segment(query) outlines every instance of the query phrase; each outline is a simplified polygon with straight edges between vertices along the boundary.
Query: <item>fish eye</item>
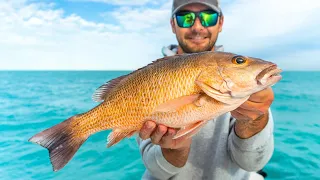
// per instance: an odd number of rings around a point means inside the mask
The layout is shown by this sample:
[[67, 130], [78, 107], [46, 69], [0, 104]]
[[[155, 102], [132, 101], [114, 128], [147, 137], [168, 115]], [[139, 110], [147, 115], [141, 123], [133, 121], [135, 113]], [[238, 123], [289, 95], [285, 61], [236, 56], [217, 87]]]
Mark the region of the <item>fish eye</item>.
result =
[[235, 56], [232, 60], [233, 63], [236, 64], [240, 65], [246, 63], [246, 59], [244, 57], [240, 56]]

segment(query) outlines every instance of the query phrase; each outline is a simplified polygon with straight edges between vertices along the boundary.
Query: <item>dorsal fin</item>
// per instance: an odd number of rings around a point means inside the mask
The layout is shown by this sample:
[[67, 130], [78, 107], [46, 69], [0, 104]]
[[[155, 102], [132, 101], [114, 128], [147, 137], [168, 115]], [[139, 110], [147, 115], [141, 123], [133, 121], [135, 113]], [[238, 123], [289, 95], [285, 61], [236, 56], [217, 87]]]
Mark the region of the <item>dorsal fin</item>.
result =
[[96, 102], [100, 102], [104, 100], [107, 94], [109, 94], [113, 88], [119, 84], [124, 78], [129, 76], [139, 71], [148, 67], [156, 64], [166, 60], [180, 56], [187, 55], [185, 54], [177, 55], [179, 54], [171, 56], [167, 56], [155, 60], [143, 67], [139, 68], [136, 70], [126, 75], [121, 76], [111, 80], [102, 85], [98, 88], [96, 90], [92, 97], [92, 99]]
[[185, 56], [187, 54], [175, 54], [177, 55], [167, 56], [163, 57], [155, 60], [150, 63], [149, 65], [155, 63], [164, 61], [172, 58], [176, 58], [181, 56]]
[[96, 102], [100, 102], [104, 100], [107, 94], [109, 94], [111, 90], [121, 82], [121, 80], [128, 76], [129, 75], [125, 75], [118, 77], [109, 81], [102, 85], [98, 88], [97, 88], [92, 97], [92, 99]]
[[145, 66], [140, 68], [136, 70], [131, 73], [130, 74], [134, 73], [140, 70], [145, 68], [156, 64], [170, 59], [174, 59], [181, 56], [185, 56], [187, 54], [175, 54], [177, 55], [167, 56], [163, 57], [155, 60]]

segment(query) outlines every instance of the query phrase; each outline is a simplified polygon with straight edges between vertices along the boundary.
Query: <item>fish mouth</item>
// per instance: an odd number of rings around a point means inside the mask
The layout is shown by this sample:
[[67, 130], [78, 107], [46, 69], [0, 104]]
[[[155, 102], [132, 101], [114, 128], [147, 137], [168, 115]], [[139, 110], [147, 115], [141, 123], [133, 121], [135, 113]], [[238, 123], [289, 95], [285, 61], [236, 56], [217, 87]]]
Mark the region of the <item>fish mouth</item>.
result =
[[272, 85], [276, 83], [282, 79], [282, 76], [280, 74], [282, 71], [282, 69], [278, 68], [277, 65], [273, 64], [272, 65], [265, 69], [260, 72], [256, 78], [258, 84], [261, 85], [265, 85], [267, 86]]

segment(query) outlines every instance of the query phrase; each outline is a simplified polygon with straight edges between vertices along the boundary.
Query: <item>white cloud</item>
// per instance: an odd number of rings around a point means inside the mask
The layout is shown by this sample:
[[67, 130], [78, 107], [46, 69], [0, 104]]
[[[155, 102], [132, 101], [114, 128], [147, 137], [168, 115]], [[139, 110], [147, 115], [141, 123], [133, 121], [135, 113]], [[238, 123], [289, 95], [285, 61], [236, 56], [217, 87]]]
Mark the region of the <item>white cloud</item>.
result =
[[0, 28], [0, 53], [2, 57], [0, 63], [0, 69], [135, 69], [148, 63], [156, 58], [161, 57], [160, 50], [162, 44], [158, 41], [167, 39], [160, 36], [151, 42], [150, 41], [157, 31], [152, 33], [144, 32], [134, 32], [124, 31], [121, 26], [101, 23], [96, 23], [88, 21], [74, 14], [64, 17], [63, 10], [48, 9], [41, 4], [12, 3], [12, 1], [0, 2]]
[[70, 1], [87, 2], [98, 2], [110, 4], [117, 5], [132, 5], [137, 6], [144, 5], [150, 2], [155, 2], [151, 0], [68, 0]]
[[127, 30], [132, 31], [137, 31], [150, 28], [151, 30], [155, 27], [159, 28], [162, 25], [169, 24], [170, 13], [171, 12], [167, 9], [161, 8], [163, 9], [155, 9], [157, 10], [151, 9], [125, 9], [126, 13], [123, 14], [123, 10], [112, 12], [112, 16]]
[[[144, 32], [153, 31], [159, 31], [160, 28], [166, 29], [166, 33], [169, 29], [170, 32], [170, 26], [169, 21], [170, 23], [171, 7], [172, 3], [171, 0], [170, 1], [166, 1], [166, 2], [159, 5], [159, 8], [155, 9], [156, 8], [149, 8], [145, 6], [138, 7], [134, 7], [124, 6], [116, 11], [104, 13], [102, 15], [103, 17], [108, 18], [113, 17], [125, 30], [130, 31], [139, 31], [148, 29], [149, 30]], [[157, 3], [158, 3], [164, 0], [158, 0]], [[165, 35], [168, 36], [168, 34]]]
[[[225, 16], [225, 21], [224, 32], [222, 35], [221, 40], [225, 43], [229, 45], [231, 50], [244, 51], [251, 51], [270, 47], [281, 44], [292, 43], [298, 40], [306, 41], [305, 37], [311, 40], [320, 36], [320, 31], [314, 30], [320, 28], [320, 24], [314, 22], [320, 22], [320, 2], [317, 0], [306, 0], [303, 2], [296, 0], [254, 0], [256, 1], [248, 0], [238, 0], [224, 8]], [[231, 33], [232, 38], [229, 37]]]
[[[320, 5], [319, 1], [315, 0], [308, 0], [304, 1], [303, 5], [300, 3], [294, 3], [298, 1], [288, 0], [259, 0], [253, 1], [243, 0], [239, 0], [226, 8], [226, 14], [227, 24], [226, 28], [229, 28], [229, 30], [236, 30], [241, 33], [246, 34], [249, 30], [251, 38], [260, 38], [258, 37], [266, 38], [278, 36], [283, 35], [289, 32], [296, 31], [302, 28], [304, 24], [310, 25], [310, 23], [314, 24], [314, 20], [319, 20], [320, 16], [315, 16], [317, 12]], [[237, 16], [237, 18], [233, 17]]]
[[[169, 21], [172, 0], [160, 4], [157, 9], [146, 6], [131, 6], [138, 3], [147, 4], [149, 0], [139, 1], [108, 1], [108, 3], [119, 4], [125, 4], [119, 11], [104, 13], [104, 15], [115, 19], [118, 24], [112, 24], [91, 22], [76, 14], [66, 15], [62, 9], [56, 9], [54, 4], [40, 3], [27, 3], [23, 0], [0, 1], [0, 69], [136, 69], [161, 56], [161, 47], [177, 41], [171, 31]], [[319, 51], [310, 48], [320, 48], [320, 42], [316, 40], [320, 38], [320, 24], [315, 22], [320, 22], [320, 2], [316, 0], [307, 0], [302, 4], [297, 0], [235, 0], [221, 5], [225, 15], [225, 25], [218, 43], [224, 45], [227, 51], [252, 54], [259, 52], [269, 53], [268, 59], [279, 63], [283, 69], [311, 68], [320, 70], [320, 67], [313, 56], [319, 57]], [[305, 48], [299, 44], [307, 45]]]

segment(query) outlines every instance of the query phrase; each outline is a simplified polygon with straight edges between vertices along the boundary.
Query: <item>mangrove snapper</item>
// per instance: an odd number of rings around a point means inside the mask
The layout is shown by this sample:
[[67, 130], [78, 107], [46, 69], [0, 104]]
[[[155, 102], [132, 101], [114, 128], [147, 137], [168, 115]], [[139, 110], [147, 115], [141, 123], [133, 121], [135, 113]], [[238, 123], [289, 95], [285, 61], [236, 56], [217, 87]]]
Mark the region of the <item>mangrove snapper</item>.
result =
[[131, 73], [114, 79], [99, 87], [93, 95], [93, 99], [101, 103], [89, 111], [73, 116], [62, 122], [33, 136], [29, 141], [39, 144], [49, 150], [50, 158], [54, 171], [58, 171], [66, 165], [89, 136], [102, 130], [113, 129], [108, 136], [107, 146], [110, 147], [123, 139], [139, 132], [146, 120], [151, 120], [169, 127], [180, 129], [174, 138], [185, 136], [192, 137], [195, 133], [191, 131], [198, 128], [216, 117], [237, 108], [248, 99], [250, 95], [275, 84], [281, 79], [280, 70], [276, 64], [256, 58], [243, 56], [225, 52], [203, 52], [199, 53], [186, 54], [167, 57], [157, 60]]

